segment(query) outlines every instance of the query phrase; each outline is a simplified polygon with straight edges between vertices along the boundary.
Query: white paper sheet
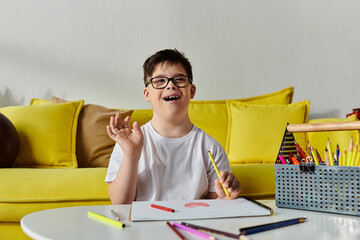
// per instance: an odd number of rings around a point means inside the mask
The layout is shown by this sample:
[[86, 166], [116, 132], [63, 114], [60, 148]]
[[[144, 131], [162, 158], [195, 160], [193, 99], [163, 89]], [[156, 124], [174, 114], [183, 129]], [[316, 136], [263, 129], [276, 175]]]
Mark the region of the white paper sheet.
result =
[[[163, 220], [204, 219], [211, 218], [243, 217], [248, 216], [260, 216], [271, 215], [270, 210], [260, 206], [250, 201], [243, 198], [239, 198], [234, 200], [217, 199], [211, 200], [206, 199], [200, 200], [184, 200], [162, 201], [135, 201], [132, 203], [131, 216], [131, 221], [140, 221]], [[155, 204], [169, 208], [175, 209], [175, 212], [169, 212], [151, 207], [150, 204]]]

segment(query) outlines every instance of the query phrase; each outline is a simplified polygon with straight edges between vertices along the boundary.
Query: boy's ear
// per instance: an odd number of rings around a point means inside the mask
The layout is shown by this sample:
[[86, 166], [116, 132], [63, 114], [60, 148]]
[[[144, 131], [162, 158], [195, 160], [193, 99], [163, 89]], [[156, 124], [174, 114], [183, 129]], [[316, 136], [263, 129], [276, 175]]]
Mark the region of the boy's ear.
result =
[[196, 91], [196, 86], [193, 84], [192, 84], [190, 89], [191, 93], [191, 99], [193, 99], [195, 95]]
[[145, 87], [143, 91], [144, 96], [146, 101], [149, 102], [150, 102], [150, 97], [149, 96], [150, 94], [147, 87]]

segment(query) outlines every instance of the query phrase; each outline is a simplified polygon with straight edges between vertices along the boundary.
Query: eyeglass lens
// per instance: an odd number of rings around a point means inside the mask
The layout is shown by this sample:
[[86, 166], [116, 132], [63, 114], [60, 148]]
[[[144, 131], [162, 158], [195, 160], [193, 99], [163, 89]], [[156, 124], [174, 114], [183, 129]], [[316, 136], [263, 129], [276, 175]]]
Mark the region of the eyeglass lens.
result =
[[151, 82], [153, 87], [156, 88], [164, 88], [168, 85], [169, 81], [172, 81], [177, 87], [182, 88], [180, 87], [185, 87], [189, 85], [189, 77], [185, 76], [179, 76], [177, 77], [172, 78], [162, 77], [157, 77], [152, 79]]

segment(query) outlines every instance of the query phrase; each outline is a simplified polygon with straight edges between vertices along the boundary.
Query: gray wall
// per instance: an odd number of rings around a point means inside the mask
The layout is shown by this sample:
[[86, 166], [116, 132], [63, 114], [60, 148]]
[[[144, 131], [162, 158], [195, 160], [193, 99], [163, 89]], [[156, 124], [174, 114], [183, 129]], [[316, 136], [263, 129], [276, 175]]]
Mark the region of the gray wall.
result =
[[94, 103], [117, 108], [152, 108], [142, 97], [142, 65], [145, 59], [157, 50], [174, 47], [184, 52], [193, 64], [194, 82], [197, 86], [196, 100], [240, 98], [264, 94], [290, 86], [295, 86], [294, 102], [306, 99], [311, 101], [310, 118], [329, 117], [343, 117], [355, 107], [360, 107], [359, 95], [360, 85], [360, 1], [356, 0], [230, 0], [226, 1], [212, 0], [157, 0], [147, 1], [97, 0], [0, 0], [0, 106], [29, 104], [32, 97], [50, 99], [52, 95], [72, 100], [83, 99], [88, 103]]

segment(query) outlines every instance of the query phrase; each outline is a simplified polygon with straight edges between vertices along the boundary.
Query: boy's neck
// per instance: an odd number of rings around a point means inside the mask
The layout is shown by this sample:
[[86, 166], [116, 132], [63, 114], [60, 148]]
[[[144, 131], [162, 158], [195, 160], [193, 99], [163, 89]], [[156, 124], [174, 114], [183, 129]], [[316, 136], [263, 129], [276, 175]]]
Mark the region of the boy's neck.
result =
[[182, 137], [188, 134], [191, 130], [193, 126], [193, 125], [188, 115], [182, 118], [176, 117], [173, 119], [165, 119], [157, 115], [154, 115], [150, 122], [155, 131], [161, 135], [165, 137], [172, 138], [177, 138]]

